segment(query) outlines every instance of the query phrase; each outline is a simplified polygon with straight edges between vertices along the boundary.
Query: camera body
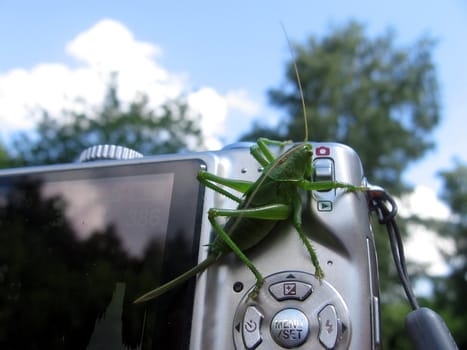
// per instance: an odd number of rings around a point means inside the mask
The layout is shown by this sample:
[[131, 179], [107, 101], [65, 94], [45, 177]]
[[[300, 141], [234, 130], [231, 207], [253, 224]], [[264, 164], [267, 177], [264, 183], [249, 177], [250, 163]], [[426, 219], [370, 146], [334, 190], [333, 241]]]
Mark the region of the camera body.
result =
[[[280, 348], [347, 349], [376, 349], [380, 343], [379, 312], [377, 265], [373, 237], [369, 222], [368, 204], [364, 193], [347, 193], [343, 190], [320, 191], [304, 194], [303, 219], [304, 231], [312, 242], [325, 275], [324, 280], [320, 282], [312, 274], [314, 270], [309, 255], [290, 221], [280, 223], [266, 239], [246, 253], [260, 272], [267, 278], [256, 300], [247, 298], [254, 285], [255, 279], [251, 272], [233, 254], [201, 275], [198, 280], [195, 304], [199, 309], [195, 312], [192, 332], [195, 349], [227, 348], [233, 334], [235, 349], [269, 349]], [[314, 157], [313, 161], [315, 181], [333, 180], [360, 186], [365, 180], [360, 160], [355, 152], [344, 145], [333, 143], [313, 143]], [[207, 170], [224, 177], [254, 181], [258, 176], [259, 164], [248, 153], [248, 147], [234, 145], [216, 155], [216, 161]], [[236, 204], [212, 191], [206, 191], [206, 207], [234, 208]], [[203, 220], [207, 225], [204, 235], [210, 233], [208, 220]], [[240, 285], [246, 286], [239, 293], [234, 289]], [[206, 250], [201, 249], [200, 259], [205, 258]]]
[[[235, 208], [238, 204], [212, 190], [203, 188], [196, 180], [196, 173], [202, 169], [222, 177], [256, 181], [263, 169], [250, 154], [248, 144], [241, 143], [229, 146], [220, 151], [144, 157], [130, 160], [110, 160], [0, 171], [0, 218], [1, 230], [12, 225], [6, 210], [25, 206], [13, 201], [17, 191], [39, 193], [40, 201], [32, 206], [39, 207], [58, 197], [66, 202], [60, 218], [72, 230], [77, 244], [88, 244], [93, 237], [115, 237], [120, 247], [126, 247], [124, 272], [113, 273], [112, 281], [105, 280], [107, 291], [95, 313], [94, 325], [86, 333], [88, 348], [92, 348], [99, 327], [106, 322], [117, 322], [123, 344], [148, 349], [163, 345], [173, 349], [280, 349], [284, 348], [343, 349], [379, 349], [381, 342], [377, 261], [369, 215], [368, 200], [363, 192], [347, 193], [343, 189], [303, 192], [303, 229], [316, 251], [325, 276], [321, 282], [315, 278], [313, 265], [308, 253], [290, 221], [280, 221], [265, 239], [245, 253], [266, 279], [256, 299], [248, 297], [255, 283], [255, 275], [233, 254], [228, 254], [192, 281], [159, 298], [142, 306], [130, 304], [136, 297], [172, 278], [206, 257], [213, 233], [207, 214], [209, 208]], [[313, 143], [314, 181], [336, 181], [360, 186], [366, 182], [359, 157], [350, 147], [336, 143]], [[120, 321], [111, 320], [111, 309], [120, 314]], [[81, 268], [90, 276], [94, 273], [92, 265]], [[146, 281], [152, 270], [157, 274], [153, 281]], [[23, 290], [15, 295], [20, 300], [25, 295]], [[150, 246], [159, 248], [152, 256]], [[125, 327], [136, 329], [133, 335]], [[27, 221], [26, 211], [20, 215]], [[157, 269], [150, 266], [156, 260]], [[33, 191], [26, 184], [34, 184]], [[117, 271], [122, 266], [120, 258]], [[54, 332], [51, 337], [61, 337]]]

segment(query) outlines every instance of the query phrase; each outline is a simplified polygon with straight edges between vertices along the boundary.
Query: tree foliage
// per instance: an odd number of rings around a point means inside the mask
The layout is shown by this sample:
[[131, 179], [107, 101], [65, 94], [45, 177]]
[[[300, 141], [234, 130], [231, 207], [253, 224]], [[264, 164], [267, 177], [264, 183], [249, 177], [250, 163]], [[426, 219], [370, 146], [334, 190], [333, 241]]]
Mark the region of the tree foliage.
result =
[[[394, 193], [399, 193], [405, 188], [401, 182], [401, 174], [411, 162], [423, 156], [433, 145], [430, 133], [439, 121], [439, 100], [437, 77], [431, 54], [434, 44], [433, 40], [426, 38], [419, 39], [412, 46], [405, 48], [396, 47], [393, 33], [389, 32], [379, 37], [371, 38], [365, 35], [363, 26], [353, 22], [343, 27], [335, 29], [328, 35], [320, 39], [311, 36], [305, 44], [295, 46], [295, 59], [303, 89], [312, 141], [335, 141], [344, 143], [355, 149], [362, 159], [369, 180], [390, 189]], [[251, 140], [261, 136], [283, 139], [287, 137], [299, 142], [304, 139], [304, 119], [293, 62], [287, 64], [286, 76], [287, 84], [281, 88], [269, 90], [272, 103], [286, 110], [287, 114], [277, 129], [273, 129], [258, 125], [242, 138]]]
[[451, 329], [460, 349], [467, 349], [467, 335], [465, 332], [465, 326], [467, 323], [467, 301], [466, 297], [467, 285], [467, 164], [457, 163], [453, 170], [440, 172], [444, 183], [442, 197], [449, 206], [453, 214], [453, 218], [449, 221], [444, 223], [440, 232], [445, 236], [451, 238], [454, 243], [454, 251], [444, 251], [444, 256], [446, 261], [450, 268], [448, 276], [435, 279], [435, 288], [434, 297], [435, 307], [443, 311], [446, 321]]
[[117, 86], [112, 79], [102, 106], [93, 112], [86, 112], [64, 111], [60, 118], [52, 117], [46, 110], [37, 126], [34, 134], [22, 132], [14, 141], [16, 165], [30, 165], [63, 163], [75, 161], [83, 150], [91, 146], [99, 144], [115, 144], [125, 146], [136, 150], [146, 155], [176, 152], [195, 148], [201, 145], [201, 131], [197, 124], [197, 120], [190, 112], [186, 104], [180, 100], [168, 102], [156, 110], [150, 109], [147, 96], [143, 95], [129, 104], [128, 108], [124, 108], [117, 94]]
[[[463, 164], [458, 162], [453, 170], [449, 171], [442, 171], [440, 174], [444, 183], [442, 197], [449, 205], [452, 211], [458, 216], [459, 222], [462, 225], [467, 225], [467, 164]], [[467, 250], [467, 242], [457, 247]]]
[[0, 168], [6, 168], [14, 165], [12, 158], [9, 153], [7, 148], [2, 144], [0, 142]]

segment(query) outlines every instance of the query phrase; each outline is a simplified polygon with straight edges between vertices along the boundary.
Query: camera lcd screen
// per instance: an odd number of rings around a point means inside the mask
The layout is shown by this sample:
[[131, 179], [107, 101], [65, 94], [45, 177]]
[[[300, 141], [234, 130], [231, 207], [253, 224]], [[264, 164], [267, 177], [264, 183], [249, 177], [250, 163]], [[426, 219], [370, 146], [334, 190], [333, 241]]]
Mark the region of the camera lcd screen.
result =
[[137, 297], [185, 271], [197, 262], [203, 193], [196, 177], [202, 161], [190, 159], [173, 161], [111, 165], [87, 166], [66, 169], [42, 170], [0, 176], [0, 349], [187, 349], [189, 342], [194, 285], [192, 281], [153, 301], [140, 305], [132, 304]]

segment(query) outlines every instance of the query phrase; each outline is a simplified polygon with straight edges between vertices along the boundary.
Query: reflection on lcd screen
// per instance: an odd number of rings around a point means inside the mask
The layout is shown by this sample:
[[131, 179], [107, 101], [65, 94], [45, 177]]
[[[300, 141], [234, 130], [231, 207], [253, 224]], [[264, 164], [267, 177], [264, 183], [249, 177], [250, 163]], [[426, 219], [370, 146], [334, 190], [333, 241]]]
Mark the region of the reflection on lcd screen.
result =
[[136, 306], [131, 302], [143, 292], [151, 289], [161, 283], [164, 264], [176, 268], [178, 261], [191, 262], [192, 249], [182, 237], [194, 235], [181, 229], [167, 237], [174, 181], [174, 173], [144, 174], [143, 175], [100, 178], [96, 177], [57, 181], [42, 179], [28, 179], [0, 183], [0, 349], [155, 349], [164, 344], [170, 344], [173, 331], [167, 324], [180, 322], [170, 319], [175, 310], [185, 307], [190, 310], [192, 288], [181, 288], [155, 302]]

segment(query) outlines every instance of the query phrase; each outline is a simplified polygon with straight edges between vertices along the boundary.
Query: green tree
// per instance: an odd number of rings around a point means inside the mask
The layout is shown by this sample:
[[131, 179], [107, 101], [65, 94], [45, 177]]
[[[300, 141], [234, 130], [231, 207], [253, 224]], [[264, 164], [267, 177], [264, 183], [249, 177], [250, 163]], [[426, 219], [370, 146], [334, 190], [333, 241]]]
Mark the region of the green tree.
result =
[[465, 326], [467, 323], [467, 301], [466, 297], [467, 287], [467, 164], [457, 163], [453, 169], [449, 171], [444, 171], [440, 173], [444, 183], [442, 193], [442, 197], [449, 206], [453, 214], [453, 218], [449, 221], [444, 223], [440, 231], [441, 234], [452, 239], [454, 243], [454, 251], [444, 251], [444, 256], [446, 261], [450, 268], [449, 275], [435, 279], [434, 298], [435, 309], [443, 310], [443, 315], [457, 342], [460, 349], [467, 349], [467, 335], [465, 332]]
[[[353, 21], [346, 25], [332, 29], [330, 33], [321, 38], [311, 37], [302, 45], [295, 45], [295, 60], [303, 89], [311, 141], [334, 141], [346, 144], [355, 149], [362, 160], [366, 175], [371, 183], [381, 185], [394, 195], [399, 195], [409, 188], [401, 179], [404, 171], [410, 163], [419, 159], [434, 146], [431, 133], [440, 120], [438, 84], [435, 67], [432, 60], [433, 40], [424, 36], [406, 48], [395, 44], [395, 34], [391, 30], [380, 36], [372, 37], [366, 35], [363, 26]], [[408, 310], [405, 301], [401, 301], [402, 291], [390, 256], [387, 236], [383, 228], [374, 221], [373, 225], [377, 246], [383, 305], [383, 339], [385, 348], [409, 349], [407, 339], [401, 337], [404, 332], [404, 310]], [[277, 127], [271, 127], [259, 122], [242, 139], [251, 141], [261, 137], [302, 141], [305, 137], [302, 105], [293, 62], [286, 66], [286, 80], [283, 86], [269, 91], [270, 101], [287, 112]], [[398, 219], [403, 232], [403, 222]]]
[[[434, 43], [430, 38], [423, 38], [406, 48], [396, 47], [392, 31], [374, 39], [366, 36], [362, 25], [352, 22], [346, 26], [332, 30], [330, 34], [320, 39], [311, 36], [304, 45], [296, 45], [294, 49], [296, 53], [295, 59], [304, 93], [311, 139], [315, 141], [335, 141], [344, 143], [355, 149], [362, 159], [368, 179], [398, 194], [404, 189], [401, 179], [401, 174], [411, 162], [421, 158], [433, 145], [430, 134], [439, 121], [439, 95], [435, 69], [431, 55]], [[278, 127], [273, 129], [258, 124], [242, 139], [253, 140], [260, 136], [301, 141], [305, 137], [303, 114], [293, 63], [289, 62], [286, 71], [286, 86], [269, 91], [270, 100], [275, 105], [287, 110], [287, 114]]]
[[13, 162], [12, 158], [9, 153], [7, 149], [4, 145], [0, 143], [0, 168], [5, 168], [9, 167], [13, 165], [12, 162]]
[[93, 112], [78, 113], [73, 111], [65, 110], [60, 118], [52, 117], [46, 110], [37, 126], [34, 135], [30, 133], [22, 133], [14, 140], [15, 160], [15, 165], [33, 165], [65, 163], [75, 161], [83, 150], [91, 146], [99, 144], [115, 144], [125, 146], [136, 150], [146, 155], [171, 153], [196, 148], [201, 145], [201, 133], [196, 120], [190, 112], [186, 103], [180, 100], [167, 102], [156, 110], [149, 108], [147, 96], [143, 95], [131, 102], [127, 108], [123, 107], [117, 95], [117, 87], [114, 78], [109, 85], [106, 97], [102, 106]]

